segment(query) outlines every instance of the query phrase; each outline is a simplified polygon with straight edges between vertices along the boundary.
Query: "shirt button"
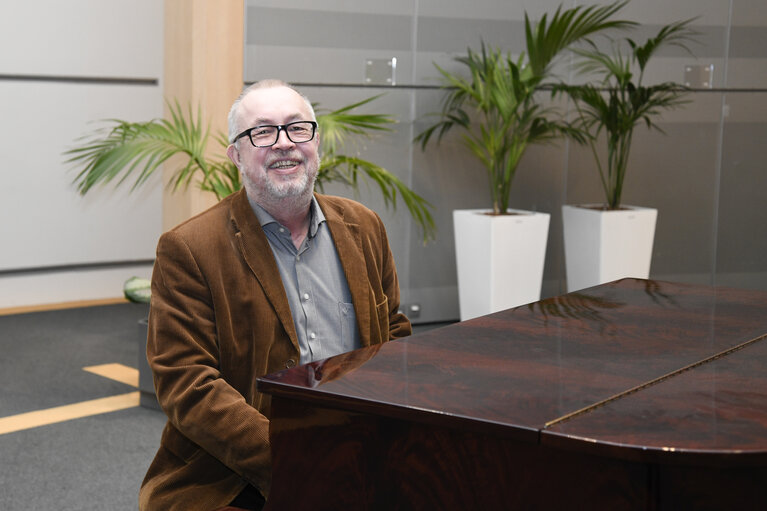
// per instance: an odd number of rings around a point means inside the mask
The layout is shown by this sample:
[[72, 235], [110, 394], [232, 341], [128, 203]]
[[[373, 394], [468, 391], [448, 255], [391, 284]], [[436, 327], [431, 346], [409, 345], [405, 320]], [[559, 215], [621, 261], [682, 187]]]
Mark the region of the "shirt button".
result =
[[313, 332], [312, 333], [311, 332], [309, 336], [311, 339], [315, 339], [316, 338], [316, 334]]
[[285, 363], [285, 367], [287, 368], [291, 368], [295, 366], [296, 364], [295, 360], [294, 359], [290, 359]]
[[279, 231], [280, 233], [284, 233], [285, 231], [285, 229], [281, 227], [280, 226]]
[[304, 293], [303, 295], [303, 299], [304, 301], [308, 301], [310, 297], [308, 293]]
[[298, 255], [296, 257], [296, 261], [300, 261], [301, 257], [302, 256]]

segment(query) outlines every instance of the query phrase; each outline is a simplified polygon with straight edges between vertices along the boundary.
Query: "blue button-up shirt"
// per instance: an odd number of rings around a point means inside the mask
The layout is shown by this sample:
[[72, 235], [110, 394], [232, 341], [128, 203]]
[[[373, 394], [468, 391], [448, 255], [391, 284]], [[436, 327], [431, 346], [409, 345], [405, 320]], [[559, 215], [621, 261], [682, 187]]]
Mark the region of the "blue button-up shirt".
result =
[[289, 230], [278, 222], [265, 210], [253, 201], [249, 201], [265, 233], [275, 258], [287, 296], [299, 342], [301, 364], [325, 358], [359, 348], [361, 344], [355, 313], [347, 281], [326, 220], [314, 196], [310, 205], [311, 218], [308, 235], [298, 249], [294, 245]]

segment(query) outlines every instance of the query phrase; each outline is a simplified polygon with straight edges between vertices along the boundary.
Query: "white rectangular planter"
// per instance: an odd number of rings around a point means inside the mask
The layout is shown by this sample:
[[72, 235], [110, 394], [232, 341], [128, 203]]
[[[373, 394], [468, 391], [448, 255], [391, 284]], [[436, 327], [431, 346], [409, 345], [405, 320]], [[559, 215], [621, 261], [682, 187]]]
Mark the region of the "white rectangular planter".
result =
[[453, 214], [459, 295], [460, 317], [462, 321], [539, 300], [541, 289], [550, 215], [546, 213], [512, 210], [510, 215], [488, 215], [489, 210], [455, 210]]
[[568, 205], [562, 205], [565, 248], [567, 287], [568, 292], [585, 288], [627, 277], [648, 278], [649, 274], [657, 215], [657, 209], [623, 205], [621, 210], [604, 210]]

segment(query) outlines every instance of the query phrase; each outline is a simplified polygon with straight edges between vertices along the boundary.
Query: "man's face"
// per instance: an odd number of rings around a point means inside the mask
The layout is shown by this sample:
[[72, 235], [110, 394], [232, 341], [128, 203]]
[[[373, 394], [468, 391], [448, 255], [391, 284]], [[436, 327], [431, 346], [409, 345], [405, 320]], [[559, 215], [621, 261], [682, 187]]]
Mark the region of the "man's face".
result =
[[[261, 204], [271, 204], [276, 200], [302, 196], [311, 194], [319, 166], [319, 138], [316, 134], [310, 142], [296, 143], [289, 140], [285, 132], [281, 129], [277, 142], [269, 147], [254, 147], [247, 136], [239, 139], [239, 149], [230, 145], [227, 153], [243, 174], [243, 183], [249, 196]], [[293, 90], [286, 87], [256, 89], [243, 98], [240, 105], [239, 126], [240, 132], [258, 125], [283, 125], [291, 122], [313, 120], [311, 112], [302, 97]]]

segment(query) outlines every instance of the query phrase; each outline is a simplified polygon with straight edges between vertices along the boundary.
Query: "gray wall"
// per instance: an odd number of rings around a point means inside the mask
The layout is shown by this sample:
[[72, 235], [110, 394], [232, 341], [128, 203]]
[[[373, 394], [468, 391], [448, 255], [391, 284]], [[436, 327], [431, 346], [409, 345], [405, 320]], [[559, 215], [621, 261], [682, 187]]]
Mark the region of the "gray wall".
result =
[[0, 119], [0, 153], [2, 157], [0, 196], [0, 307], [121, 296], [122, 282], [132, 275], [148, 276], [161, 226], [161, 186], [148, 186], [131, 195], [127, 188], [80, 197], [71, 184], [75, 174], [64, 162], [63, 152], [72, 146], [77, 138], [101, 125], [96, 121], [111, 118], [145, 120], [162, 115], [162, 39], [163, 15], [162, 2], [143, 0], [128, 2], [113, 0], [37, 0], [33, 2], [0, 2]]
[[[422, 153], [410, 140], [425, 126], [424, 115], [440, 108], [434, 62], [455, 70], [452, 57], [465, 52], [467, 46], [478, 48], [481, 40], [518, 54], [524, 47], [523, 22], [525, 8], [533, 20], [556, 8], [560, 0], [520, 1], [480, 0], [465, 2], [460, 0], [330, 1], [285, 2], [268, 0], [246, 0], [245, 83], [274, 76], [294, 83], [324, 108], [336, 108], [381, 92], [386, 94], [367, 110], [392, 113], [399, 121], [396, 132], [354, 148], [398, 175], [433, 204], [439, 231], [437, 241], [424, 247], [404, 208], [388, 212], [376, 194], [364, 190], [356, 197], [383, 214], [398, 265], [404, 304], [420, 303], [422, 312], [418, 322], [450, 320], [458, 317], [451, 211], [457, 208], [490, 207], [483, 170], [452, 137]], [[663, 117], [664, 134], [639, 130], [634, 142], [623, 202], [660, 209], [650, 277], [686, 282], [767, 289], [767, 231], [763, 198], [767, 191], [765, 134], [767, 129], [767, 12], [761, 0], [634, 0], [622, 14], [643, 24], [636, 37], [652, 33], [669, 21], [695, 17], [700, 43], [693, 48], [697, 59], [677, 50], [664, 53], [648, 70], [649, 81], [684, 80], [684, 66], [714, 65], [713, 89], [698, 89], [685, 109]], [[512, 193], [511, 207], [552, 213], [544, 278], [543, 297], [566, 292], [562, 233], [561, 204], [602, 201], [598, 177], [585, 150], [563, 142], [530, 148], [520, 165]], [[367, 60], [382, 61], [397, 58], [395, 86], [365, 82]], [[342, 187], [331, 192], [349, 195]]]

